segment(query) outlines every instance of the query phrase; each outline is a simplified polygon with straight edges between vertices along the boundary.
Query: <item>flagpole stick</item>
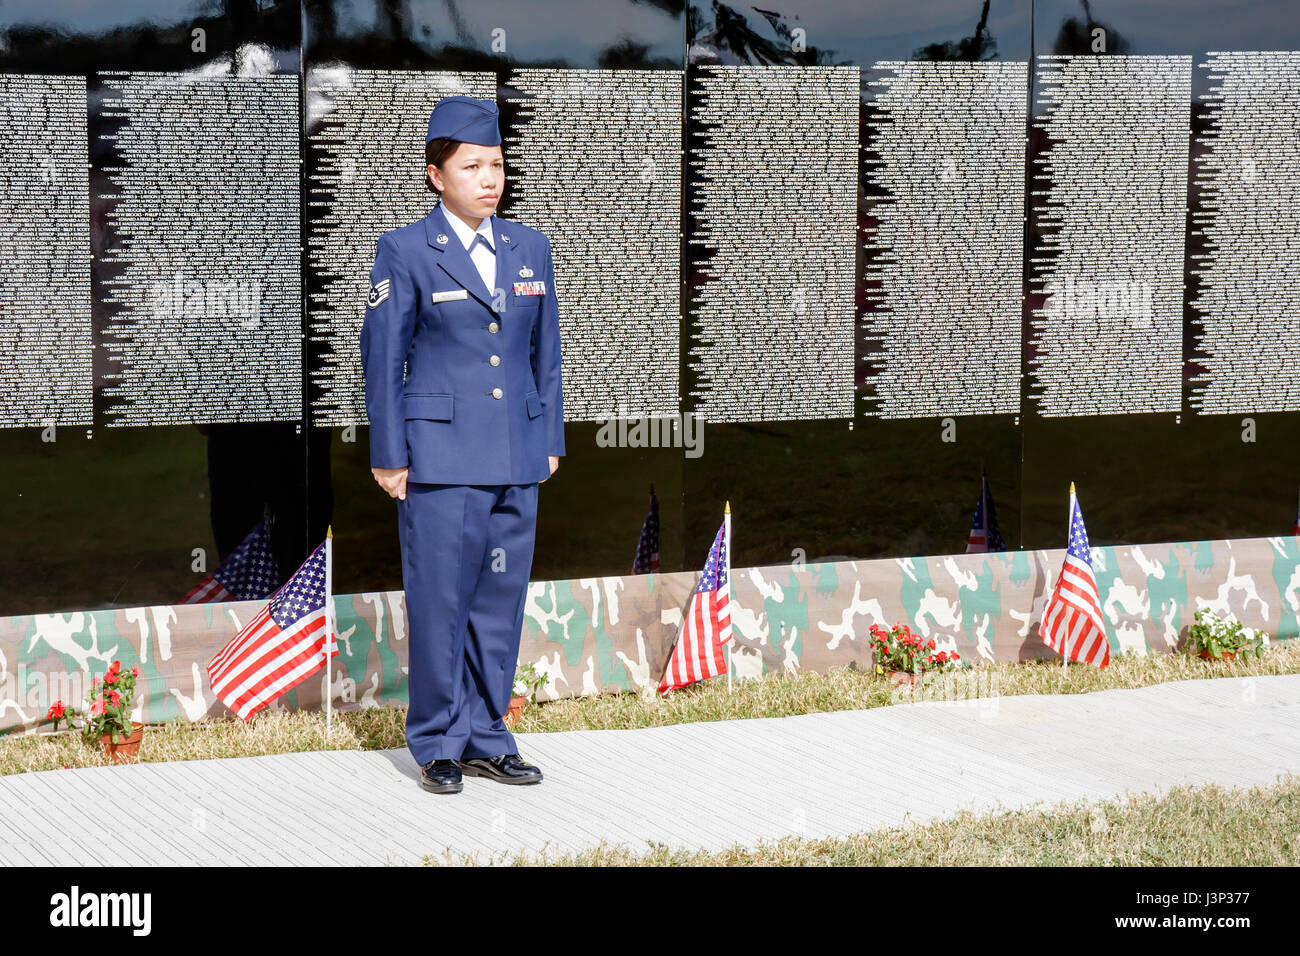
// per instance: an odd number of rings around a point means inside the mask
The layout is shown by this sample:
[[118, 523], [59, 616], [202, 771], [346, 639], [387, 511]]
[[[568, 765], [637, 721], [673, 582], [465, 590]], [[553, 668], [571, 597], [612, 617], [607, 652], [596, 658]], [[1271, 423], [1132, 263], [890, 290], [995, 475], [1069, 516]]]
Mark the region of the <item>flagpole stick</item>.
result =
[[332, 591], [332, 525], [327, 526], [325, 573], [326, 638], [324, 651], [325, 655], [326, 671], [325, 705], [327, 725], [327, 737], [331, 734], [332, 720], [332, 649], [334, 629], [334, 613]]
[[[729, 500], [727, 500], [724, 507], [724, 515], [725, 567], [729, 590], [734, 595], [731, 579], [731, 553], [732, 549], [731, 526], [731, 516], [729, 504]], [[735, 630], [733, 621], [731, 638], [727, 643], [727, 660], [728, 694], [732, 694], [732, 649], [735, 639]], [[727, 614], [731, 615], [731, 610], [729, 606]]]
[[[1067, 518], [1067, 550], [1069, 546], [1071, 529], [1071, 520], [1074, 511], [1075, 493], [1075, 485], [1071, 481], [1070, 492], [1069, 512]], [[1062, 665], [1063, 675], [1068, 670], [1068, 659], [1067, 652], [1069, 648], [1066, 642], [1068, 638], [1068, 633], [1062, 641]], [[1061, 574], [1065, 573], [1062, 569]]]

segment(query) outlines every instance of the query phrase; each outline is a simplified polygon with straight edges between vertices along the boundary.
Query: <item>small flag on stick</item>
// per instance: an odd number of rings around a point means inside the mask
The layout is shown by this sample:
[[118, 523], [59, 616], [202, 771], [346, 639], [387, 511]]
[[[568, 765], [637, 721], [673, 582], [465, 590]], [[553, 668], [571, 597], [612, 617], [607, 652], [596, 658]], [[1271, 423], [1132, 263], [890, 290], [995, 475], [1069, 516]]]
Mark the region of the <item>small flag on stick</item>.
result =
[[222, 561], [217, 569], [206, 576], [182, 598], [180, 603], [211, 603], [215, 602], [263, 599], [273, 593], [280, 583], [277, 563], [271, 546], [268, 519], [264, 516], [237, 548]]
[[683, 624], [658, 688], [660, 695], [700, 680], [720, 675], [727, 671], [722, 645], [731, 639], [729, 554], [729, 509], [711, 547], [698, 583], [686, 610]]
[[652, 483], [650, 490], [649, 510], [643, 523], [632, 568], [632, 575], [657, 571], [660, 565], [659, 560], [659, 506]]
[[1096, 583], [1091, 565], [1088, 538], [1072, 482], [1070, 492], [1069, 541], [1063, 566], [1044, 611], [1039, 630], [1041, 640], [1067, 660], [1076, 660], [1102, 668], [1109, 664], [1109, 646]]
[[981, 482], [981, 490], [968, 540], [967, 553], [1002, 552], [1006, 549], [998, 527], [995, 507], [988, 486], [986, 473], [982, 469]]
[[[242, 719], [247, 721], [254, 713], [313, 674], [328, 662], [324, 657], [327, 635], [333, 635], [330, 586], [332, 530], [323, 542], [259, 612], [208, 664], [211, 691]], [[330, 640], [330, 657], [338, 654], [337, 642]], [[327, 708], [331, 694], [327, 686]]]

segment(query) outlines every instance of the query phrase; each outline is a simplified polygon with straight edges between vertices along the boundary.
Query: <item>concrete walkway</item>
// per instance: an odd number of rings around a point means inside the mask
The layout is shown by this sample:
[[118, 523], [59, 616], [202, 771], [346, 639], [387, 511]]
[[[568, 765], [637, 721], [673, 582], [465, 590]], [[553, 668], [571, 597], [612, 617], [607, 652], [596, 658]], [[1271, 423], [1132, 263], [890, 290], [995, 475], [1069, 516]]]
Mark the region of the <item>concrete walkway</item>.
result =
[[575, 852], [605, 842], [645, 850], [649, 842], [712, 850], [795, 835], [818, 838], [949, 817], [962, 809], [985, 811], [1160, 791], [1180, 783], [1274, 784], [1281, 773], [1300, 772], [1300, 675], [1191, 681], [1081, 695], [1006, 697], [954, 702], [929, 701], [868, 710], [627, 730], [518, 735], [521, 755], [543, 768], [541, 785], [514, 788], [467, 776], [462, 794], [430, 795], [418, 787], [418, 768], [407, 751], [328, 752], [49, 771], [0, 777], [0, 865], [99, 865], [105, 837], [130, 835], [114, 845], [127, 865], [173, 864], [358, 865], [411, 864], [449, 850], [486, 860], [517, 851]]

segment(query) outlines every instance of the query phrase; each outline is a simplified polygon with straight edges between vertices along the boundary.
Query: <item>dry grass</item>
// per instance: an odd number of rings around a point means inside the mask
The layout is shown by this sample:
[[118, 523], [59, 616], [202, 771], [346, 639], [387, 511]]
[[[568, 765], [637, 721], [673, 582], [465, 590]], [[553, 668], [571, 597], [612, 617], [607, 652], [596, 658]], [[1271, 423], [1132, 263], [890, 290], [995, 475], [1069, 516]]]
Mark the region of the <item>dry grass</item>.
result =
[[[964, 812], [953, 818], [915, 826], [859, 833], [844, 839], [811, 840], [789, 837], [751, 849], [738, 846], [716, 853], [690, 851], [652, 844], [643, 852], [606, 844], [579, 854], [501, 854], [489, 860], [494, 865], [635, 866], [1292, 866], [1300, 864], [1300, 779], [1289, 775], [1273, 786], [1229, 790], [1217, 785], [1176, 787], [1161, 795], [1138, 795], [1128, 799], [981, 815]], [[473, 865], [474, 857], [450, 854], [424, 859], [432, 865]]]
[[[717, 678], [676, 691], [667, 696], [624, 694], [558, 700], [526, 708], [514, 730], [520, 734], [592, 729], [624, 729], [690, 722], [760, 718], [886, 706], [909, 702], [882, 677], [842, 667], [825, 674], [770, 674], [763, 679], [736, 683], [729, 694], [725, 678]], [[317, 712], [261, 712], [248, 724], [233, 718], [150, 725], [139, 750], [140, 761], [209, 759], [328, 749], [392, 749], [405, 747], [405, 708], [376, 708], [336, 713], [331, 735], [326, 736], [323, 715]], [[924, 686], [919, 695], [943, 699], [1038, 694], [1081, 693], [1112, 688], [1133, 688], [1177, 680], [1300, 673], [1300, 642], [1291, 642], [1268, 649], [1262, 658], [1218, 663], [1178, 654], [1149, 657], [1116, 657], [1105, 671], [1074, 664], [1064, 670], [1058, 662], [1029, 662], [982, 665], [952, 680]], [[58, 768], [106, 765], [109, 760], [96, 748], [86, 746], [76, 732], [0, 736], [0, 775]]]

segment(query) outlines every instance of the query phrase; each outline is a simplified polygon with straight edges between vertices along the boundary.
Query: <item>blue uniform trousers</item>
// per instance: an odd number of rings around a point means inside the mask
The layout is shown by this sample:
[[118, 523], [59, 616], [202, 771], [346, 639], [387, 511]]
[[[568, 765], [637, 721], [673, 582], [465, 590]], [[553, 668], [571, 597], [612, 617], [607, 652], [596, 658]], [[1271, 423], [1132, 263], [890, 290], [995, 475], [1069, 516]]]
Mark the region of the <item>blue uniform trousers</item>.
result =
[[407, 743], [416, 761], [422, 765], [437, 759], [464, 759], [518, 753], [516, 744], [504, 721], [513, 685], [534, 548], [539, 483], [490, 486], [408, 483], [406, 500], [397, 500], [409, 645]]

